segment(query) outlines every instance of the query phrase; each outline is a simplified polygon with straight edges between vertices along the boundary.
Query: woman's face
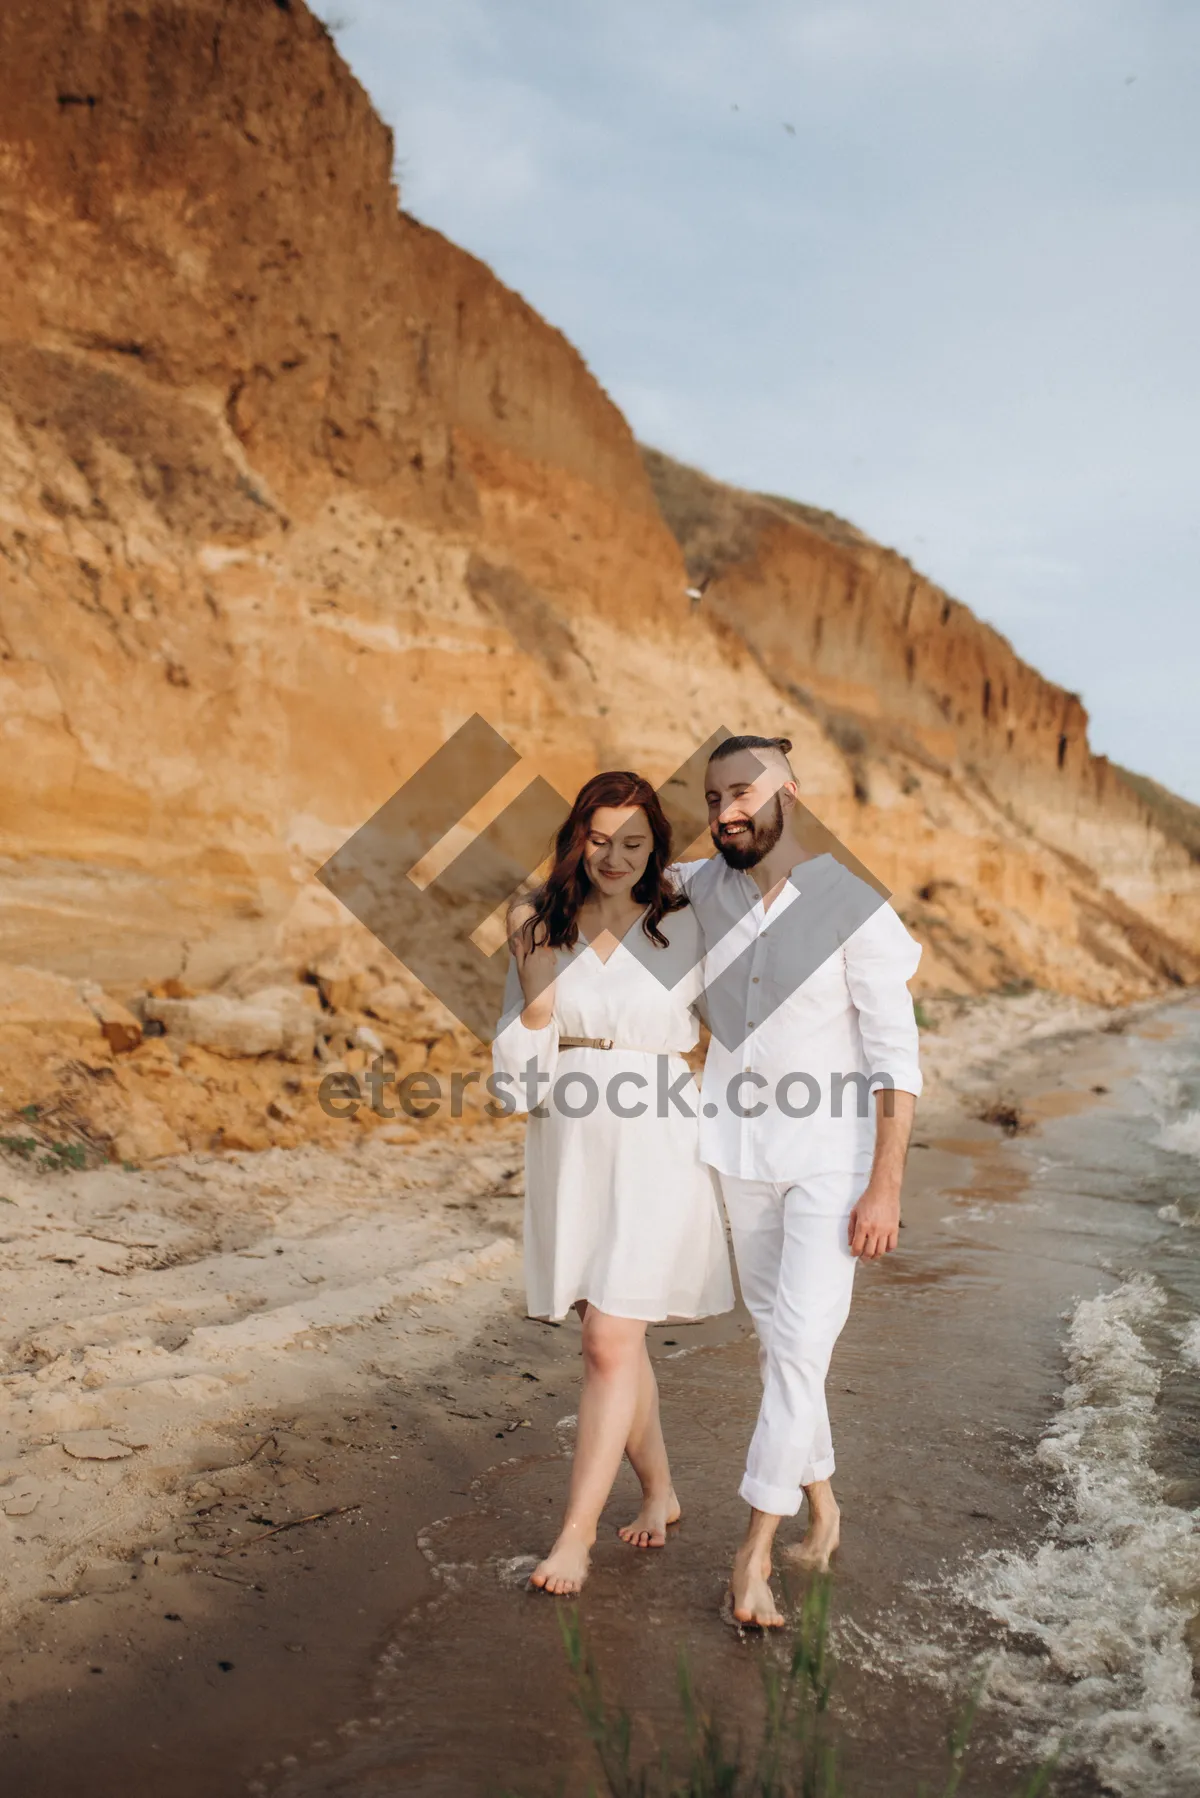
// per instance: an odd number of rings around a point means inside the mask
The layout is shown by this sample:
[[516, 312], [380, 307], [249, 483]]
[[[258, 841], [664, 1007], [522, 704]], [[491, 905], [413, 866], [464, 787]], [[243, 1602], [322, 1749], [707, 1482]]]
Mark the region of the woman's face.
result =
[[600, 806], [593, 812], [584, 849], [584, 865], [588, 878], [598, 895], [609, 897], [627, 896], [643, 875], [653, 850], [653, 839], [645, 812], [638, 806], [610, 807]]

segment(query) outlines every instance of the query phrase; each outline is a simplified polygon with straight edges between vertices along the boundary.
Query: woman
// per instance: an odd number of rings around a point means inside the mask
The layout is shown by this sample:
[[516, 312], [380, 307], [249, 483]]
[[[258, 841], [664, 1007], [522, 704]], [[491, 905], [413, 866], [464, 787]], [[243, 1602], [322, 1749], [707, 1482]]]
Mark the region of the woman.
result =
[[509, 914], [512, 955], [503, 1021], [492, 1048], [496, 1073], [507, 1075], [519, 1104], [530, 1113], [526, 1141], [525, 1262], [529, 1315], [560, 1319], [574, 1306], [582, 1318], [584, 1377], [568, 1503], [557, 1541], [530, 1578], [533, 1585], [554, 1595], [575, 1595], [584, 1584], [600, 1515], [625, 1453], [640, 1481], [644, 1498], [638, 1516], [618, 1533], [634, 1547], [663, 1547], [667, 1527], [680, 1517], [660, 1424], [657, 1387], [645, 1340], [647, 1322], [709, 1315], [733, 1307], [732, 1284], [714, 1177], [698, 1158], [697, 1088], [682, 1056], [699, 1037], [692, 1005], [700, 989], [701, 945], [695, 913], [669, 880], [670, 828], [651, 784], [631, 772], [609, 772], [586, 782], [557, 838], [554, 866], [541, 889]]

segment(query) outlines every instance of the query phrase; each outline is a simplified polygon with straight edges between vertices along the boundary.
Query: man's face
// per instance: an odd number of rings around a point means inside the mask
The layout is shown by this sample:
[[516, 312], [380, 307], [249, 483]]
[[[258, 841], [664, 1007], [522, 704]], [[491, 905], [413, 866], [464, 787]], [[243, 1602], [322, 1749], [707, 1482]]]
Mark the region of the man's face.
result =
[[709, 826], [714, 844], [729, 866], [743, 870], [752, 868], [779, 842], [784, 826], [783, 792], [794, 793], [794, 786], [781, 759], [767, 751], [743, 750], [727, 757], [714, 759], [709, 765], [706, 780]]

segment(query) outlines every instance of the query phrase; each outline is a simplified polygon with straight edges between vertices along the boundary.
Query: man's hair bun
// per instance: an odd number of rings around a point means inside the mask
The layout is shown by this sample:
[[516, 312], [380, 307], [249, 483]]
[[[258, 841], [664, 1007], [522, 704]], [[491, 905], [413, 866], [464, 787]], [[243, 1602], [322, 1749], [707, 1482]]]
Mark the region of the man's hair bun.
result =
[[774, 750], [783, 755], [785, 760], [792, 748], [792, 740], [784, 736], [773, 737], [751, 734], [726, 737], [713, 751], [709, 758], [710, 762], [719, 761], [745, 750]]

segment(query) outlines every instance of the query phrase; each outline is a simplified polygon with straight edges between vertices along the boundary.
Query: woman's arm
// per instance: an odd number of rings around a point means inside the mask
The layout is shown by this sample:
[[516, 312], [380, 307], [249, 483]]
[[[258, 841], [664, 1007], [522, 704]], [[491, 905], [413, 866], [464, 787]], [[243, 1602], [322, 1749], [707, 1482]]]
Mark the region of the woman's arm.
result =
[[520, 928], [532, 909], [527, 903], [514, 906], [508, 917], [509, 941], [512, 954], [507, 975], [501, 1022], [492, 1045], [493, 1079], [502, 1084], [504, 1097], [520, 1112], [532, 1112], [544, 1101], [556, 1069], [558, 1034], [553, 1016], [554, 994], [554, 954], [544, 949], [529, 951], [528, 934]]
[[530, 946], [530, 933], [527, 926], [535, 908], [526, 900], [517, 902], [510, 910], [507, 923], [509, 945], [515, 960], [525, 1004], [520, 1021], [528, 1029], [539, 1030], [549, 1025], [553, 1017], [556, 969], [555, 952], [544, 943], [535, 948]]

